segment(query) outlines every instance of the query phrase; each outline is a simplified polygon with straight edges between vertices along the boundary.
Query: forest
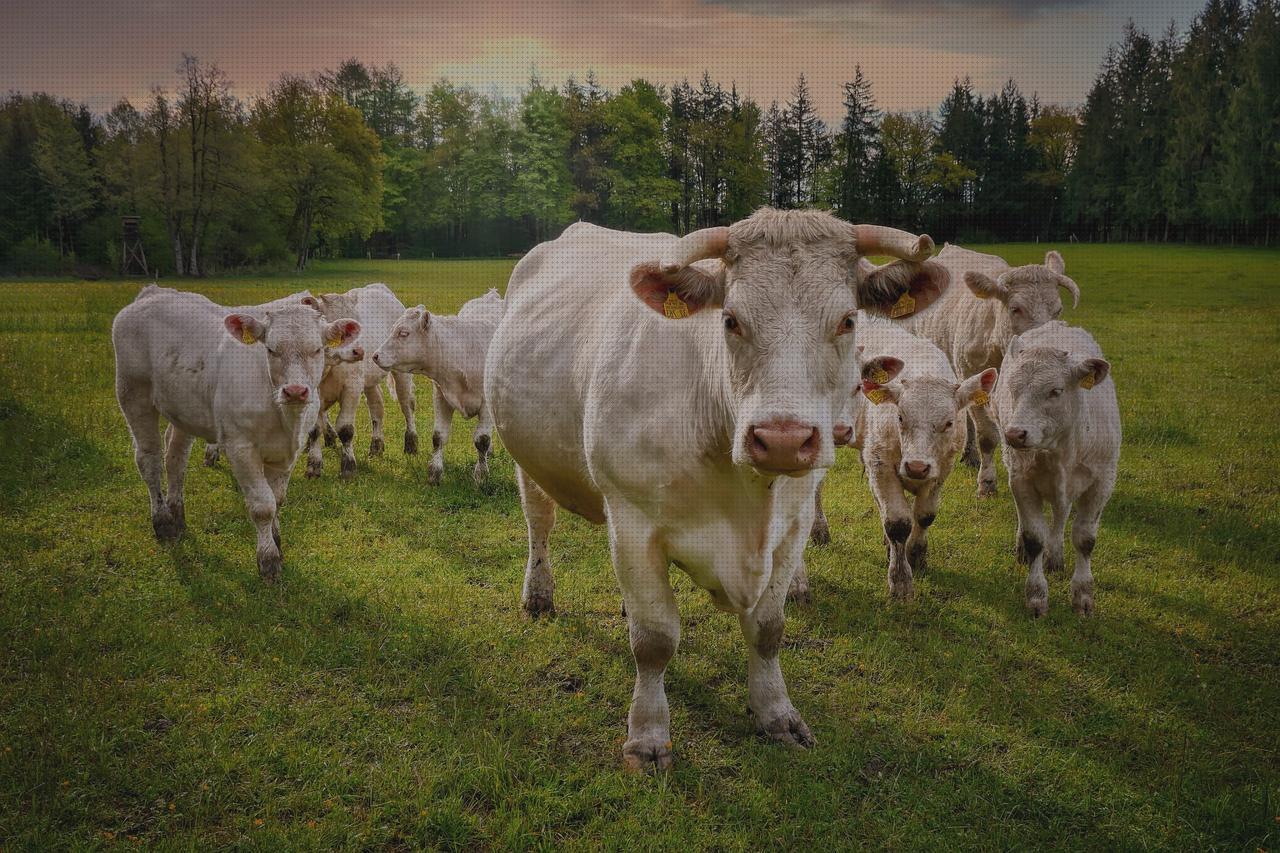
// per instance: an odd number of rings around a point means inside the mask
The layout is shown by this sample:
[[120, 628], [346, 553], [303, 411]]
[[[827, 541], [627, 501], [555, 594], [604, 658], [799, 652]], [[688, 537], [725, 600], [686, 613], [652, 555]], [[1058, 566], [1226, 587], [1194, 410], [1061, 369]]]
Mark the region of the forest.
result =
[[995, 93], [979, 92], [968, 78], [957, 80], [934, 112], [898, 112], [879, 109], [873, 83], [855, 66], [843, 88], [843, 114], [828, 122], [817, 113], [808, 81], [801, 75], [786, 102], [764, 105], [710, 76], [666, 85], [639, 79], [610, 92], [592, 74], [554, 86], [534, 76], [518, 98], [501, 98], [442, 80], [416, 92], [397, 67], [352, 60], [314, 74], [281, 76], [262, 96], [244, 99], [218, 65], [184, 55], [171, 89], [155, 89], [143, 104], [122, 100], [103, 115], [52, 94], [10, 92], [0, 104], [0, 273], [110, 275], [121, 268], [121, 216], [138, 216], [150, 272], [167, 276], [198, 276], [239, 269], [305, 267], [312, 257], [426, 258], [515, 255], [580, 219], [622, 229], [678, 232], [735, 221], [761, 205], [828, 208], [850, 221], [876, 221], [954, 241], [1162, 241], [1273, 245], [1280, 223], [1280, 1], [1210, 0], [1184, 32], [1147, 33], [1130, 24], [1107, 53], [1094, 83], [1078, 108], [1042, 103], [1011, 80]]

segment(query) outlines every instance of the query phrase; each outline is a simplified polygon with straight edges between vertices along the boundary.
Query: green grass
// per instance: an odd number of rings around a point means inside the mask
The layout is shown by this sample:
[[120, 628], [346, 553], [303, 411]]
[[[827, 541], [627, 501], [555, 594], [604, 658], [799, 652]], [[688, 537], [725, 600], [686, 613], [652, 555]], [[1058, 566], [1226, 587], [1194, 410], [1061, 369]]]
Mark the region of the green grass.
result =
[[[1103, 520], [1095, 560], [1099, 615], [1083, 622], [1071, 612], [1066, 577], [1051, 577], [1051, 615], [1038, 622], [1025, 617], [1011, 552], [1014, 512], [1003, 483], [998, 501], [977, 502], [971, 470], [956, 470], [934, 530], [930, 569], [910, 606], [887, 604], [878, 519], [853, 454], [845, 452], [826, 492], [834, 544], [807, 552], [815, 604], [790, 611], [783, 660], [793, 699], [820, 742], [812, 752], [792, 752], [756, 740], [745, 708], [745, 655], [736, 623], [676, 573], [685, 635], [667, 676], [678, 767], [665, 778], [626, 776], [619, 767], [633, 672], [603, 530], [561, 512], [552, 541], [560, 617], [532, 624], [518, 610], [526, 537], [508, 456], [499, 449], [489, 489], [470, 483], [470, 427], [457, 424], [442, 487], [426, 485], [426, 457], [401, 456], [399, 412], [388, 407], [388, 456], [366, 463], [367, 416], [360, 421], [358, 479], [340, 483], [332, 452], [322, 481], [294, 480], [282, 519], [286, 574], [277, 588], [258, 582], [251, 526], [227, 469], [192, 466], [187, 495], [188, 535], [172, 549], [156, 545], [113, 388], [109, 324], [139, 283], [0, 282], [0, 845], [4, 850], [122, 845], [350, 848], [859, 846], [932, 849], [1012, 847], [1243, 849], [1274, 846], [1280, 836], [1280, 377], [1280, 253], [1243, 250], [1080, 245], [1063, 250], [1084, 301], [1067, 319], [1091, 328], [1113, 362], [1127, 431], [1118, 488]], [[304, 286], [320, 292], [382, 279], [408, 302], [447, 312], [490, 286], [504, 287], [511, 262], [320, 262], [307, 275], [183, 283], [228, 304], [262, 301]], [[1041, 258], [1043, 246], [1001, 246], [1014, 264]], [[421, 430], [430, 433], [429, 391], [419, 384]]]

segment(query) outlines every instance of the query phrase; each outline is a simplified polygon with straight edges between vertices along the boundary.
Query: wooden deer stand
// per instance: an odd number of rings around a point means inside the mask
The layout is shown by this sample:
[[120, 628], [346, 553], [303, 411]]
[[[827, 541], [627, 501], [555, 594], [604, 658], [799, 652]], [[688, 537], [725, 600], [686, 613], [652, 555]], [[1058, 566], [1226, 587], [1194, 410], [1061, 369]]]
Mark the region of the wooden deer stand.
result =
[[122, 221], [122, 241], [121, 274], [126, 276], [133, 275], [147, 276], [149, 274], [140, 232], [140, 216], [123, 216]]

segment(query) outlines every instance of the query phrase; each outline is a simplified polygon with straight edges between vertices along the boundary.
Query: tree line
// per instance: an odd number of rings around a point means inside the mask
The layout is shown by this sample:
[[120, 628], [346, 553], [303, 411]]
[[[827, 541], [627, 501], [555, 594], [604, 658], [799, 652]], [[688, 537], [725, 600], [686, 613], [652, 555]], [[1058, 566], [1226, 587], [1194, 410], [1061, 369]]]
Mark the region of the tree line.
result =
[[977, 93], [969, 80], [957, 80], [935, 113], [879, 110], [871, 83], [857, 66], [843, 89], [843, 115], [831, 127], [820, 117], [803, 75], [783, 103], [761, 104], [708, 76], [665, 87], [640, 79], [609, 92], [591, 75], [554, 88], [535, 78], [517, 99], [495, 98], [442, 80], [423, 93], [410, 88], [395, 65], [371, 66], [354, 59], [308, 77], [284, 75], [257, 99], [238, 99], [223, 71], [185, 56], [172, 91], [156, 90], [142, 105], [123, 100], [104, 115], [46, 94], [10, 94], [0, 105], [0, 271], [49, 272], [78, 265], [114, 270], [120, 263], [120, 216], [139, 215], [149, 265], [167, 275], [199, 275], [230, 269], [290, 264], [301, 269], [314, 256], [469, 256], [519, 253], [578, 219], [629, 230], [686, 231], [740, 219], [759, 206], [829, 208], [850, 221], [877, 221], [951, 240], [1181, 240], [1272, 243], [1280, 212], [1280, 0], [1210, 0], [1183, 36], [1172, 28], [1156, 38], [1130, 25], [1108, 54], [1081, 109], [1042, 104], [1011, 81], [996, 93]]

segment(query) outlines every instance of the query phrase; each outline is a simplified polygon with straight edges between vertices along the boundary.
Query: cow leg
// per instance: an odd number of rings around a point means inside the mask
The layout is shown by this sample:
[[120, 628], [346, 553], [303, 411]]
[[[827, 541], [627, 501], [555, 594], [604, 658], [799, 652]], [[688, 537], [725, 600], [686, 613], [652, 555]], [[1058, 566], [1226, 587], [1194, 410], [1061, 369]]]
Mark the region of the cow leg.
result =
[[814, 501], [815, 516], [810, 536], [811, 541], [818, 546], [824, 546], [830, 543], [830, 536], [828, 522], [823, 509], [822, 500], [822, 492], [823, 484], [821, 481], [815, 490]]
[[253, 447], [248, 445], [226, 445], [225, 450], [229, 464], [244, 497], [249, 516], [257, 528], [257, 560], [260, 577], [263, 581], [273, 582], [279, 579], [282, 563], [282, 556], [276, 540], [278, 529], [276, 525], [277, 505], [276, 498], [262, 461]]
[[913, 508], [913, 526], [906, 545], [907, 559], [913, 575], [925, 573], [928, 569], [928, 529], [935, 519], [940, 503], [944, 477], [940, 477], [938, 481], [925, 486], [916, 495]]
[[486, 404], [481, 407], [473, 437], [473, 441], [477, 454], [477, 461], [473, 473], [473, 478], [478, 486], [489, 476], [488, 461], [492, 448], [492, 440], [493, 418], [489, 408]]
[[896, 600], [910, 600], [914, 594], [912, 569], [908, 559], [906, 543], [912, 528], [912, 509], [908, 503], [893, 463], [876, 461], [867, 469], [870, 486], [881, 515], [888, 558], [888, 568], [887, 579], [890, 597]]
[[173, 542], [180, 532], [175, 523], [165, 498], [162, 482], [163, 472], [163, 454], [159, 424], [159, 414], [152, 403], [150, 384], [138, 385], [117, 380], [116, 387], [117, 398], [133, 439], [135, 462], [141, 477], [149, 492], [150, 511], [154, 534], [161, 543]]
[[[636, 667], [636, 680], [628, 716], [628, 736], [623, 748], [624, 767], [632, 771], [665, 770], [672, 765], [672, 748], [669, 711], [664, 682], [665, 669], [680, 643], [680, 623], [678, 609], [669, 578], [667, 561], [654, 544], [652, 527], [640, 512], [629, 512], [626, 508], [610, 506], [608, 515], [612, 556], [627, 615], [630, 644]], [[779, 597], [785, 596], [785, 585]]]
[[[307, 458], [307, 464], [305, 474], [306, 478], [319, 478], [323, 472], [323, 446], [320, 440], [323, 431], [329, 427], [324, 402], [322, 401], [321, 409], [317, 414], [316, 423], [308, 434], [305, 450]], [[328, 444], [327, 439], [324, 444]]]
[[448, 442], [452, 427], [454, 409], [436, 387], [433, 391], [433, 423], [432, 445], [433, 451], [428, 470], [428, 482], [432, 485], [437, 485], [441, 482], [444, 465], [444, 449]]
[[1044, 572], [1045, 555], [1044, 546], [1050, 532], [1043, 514], [1042, 500], [1034, 485], [1024, 480], [1010, 477], [1010, 486], [1014, 499], [1019, 521], [1019, 550], [1028, 565], [1028, 575], [1024, 589], [1026, 608], [1036, 617], [1046, 615], [1048, 606], [1048, 584]]
[[980, 458], [977, 495], [981, 498], [992, 497], [997, 494], [997, 475], [994, 460], [994, 452], [999, 440], [998, 430], [983, 406], [969, 408], [977, 433], [977, 441]]
[[220, 453], [217, 443], [207, 442], [204, 449], [203, 464], [207, 467], [215, 467], [218, 461]]
[[1064, 492], [1056, 496], [1051, 505], [1051, 525], [1049, 535], [1045, 545], [1045, 571], [1047, 575], [1062, 574], [1065, 570], [1064, 542], [1066, 525], [1071, 506]]
[[980, 467], [980, 458], [977, 441], [977, 433], [972, 413], [968, 412], [966, 416], [966, 441], [961, 460], [969, 467], [976, 468]]
[[1091, 569], [1091, 558], [1096, 542], [1096, 536], [1101, 515], [1109, 499], [1114, 482], [1100, 481], [1091, 486], [1077, 501], [1071, 536], [1076, 555], [1075, 565], [1071, 581], [1073, 608], [1078, 615], [1084, 616], [1091, 615], [1094, 610], [1094, 581]]
[[319, 419], [324, 437], [323, 444], [327, 447], [333, 447], [337, 441], [337, 434], [328, 417], [327, 409], [319, 414]]
[[364, 392], [371, 419], [371, 441], [369, 449], [369, 457], [381, 456], [385, 450], [384, 431], [385, 409], [384, 400], [380, 383], [365, 388]]
[[350, 383], [342, 389], [339, 399], [339, 413], [337, 421], [337, 434], [341, 447], [341, 455], [340, 476], [346, 480], [354, 477], [356, 470], [356, 460], [353, 448], [353, 442], [355, 434], [355, 422], [361, 390]]
[[187, 467], [191, 449], [195, 438], [171, 425], [167, 433], [168, 437], [165, 461], [168, 489], [167, 502], [176, 532], [175, 536], [180, 536], [185, 529], [184, 486]]
[[522, 607], [533, 618], [554, 614], [554, 581], [548, 555], [548, 539], [555, 522], [555, 503], [530, 476], [516, 465], [516, 477], [528, 531], [528, 557], [522, 593]]
[[270, 466], [264, 464], [264, 473], [276, 503], [276, 511], [272, 524], [272, 536], [277, 549], [282, 552], [282, 546], [279, 523], [279, 512], [285, 503], [291, 468], [286, 466]]
[[748, 703], [758, 732], [772, 740], [790, 746], [809, 748], [816, 743], [806, 723], [790, 701], [780, 664], [779, 655], [784, 629], [784, 604], [795, 573], [803, 570], [803, 553], [807, 532], [812, 527], [803, 516], [792, 534], [786, 538], [775, 553], [774, 575], [752, 611], [739, 614], [740, 625], [748, 648]]
[[411, 374], [392, 372], [391, 378], [395, 388], [396, 399], [404, 417], [406, 426], [404, 438], [404, 454], [411, 455], [418, 453], [418, 441], [415, 412], [416, 406], [414, 382]]

